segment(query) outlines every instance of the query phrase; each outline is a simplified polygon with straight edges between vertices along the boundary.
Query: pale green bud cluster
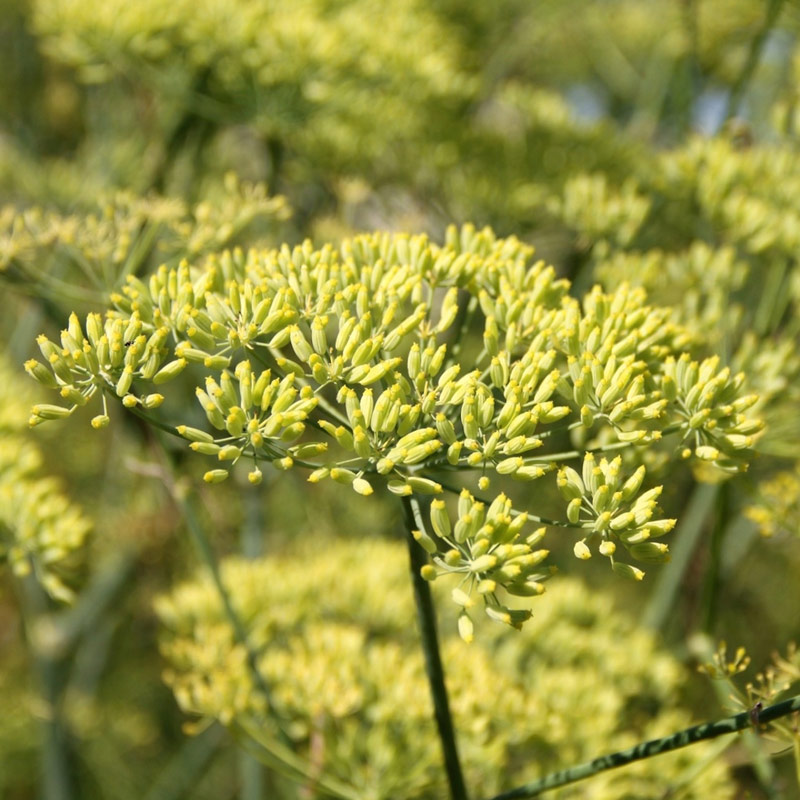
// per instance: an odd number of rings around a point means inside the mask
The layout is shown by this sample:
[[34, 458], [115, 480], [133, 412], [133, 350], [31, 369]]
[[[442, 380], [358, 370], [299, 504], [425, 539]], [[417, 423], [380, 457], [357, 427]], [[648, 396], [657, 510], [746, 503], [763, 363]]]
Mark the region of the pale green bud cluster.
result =
[[[224, 481], [237, 461], [250, 462], [249, 482], [261, 483], [263, 462], [281, 470], [308, 468], [310, 483], [331, 479], [366, 497], [381, 485], [400, 496], [431, 495], [440, 514], [445, 472], [475, 470], [482, 492], [495, 480], [537, 481], [578, 454], [553, 459], [544, 449], [553, 434], [591, 431], [604, 449], [649, 444], [674, 431], [693, 444], [696, 457], [730, 471], [740, 467], [761, 423], [744, 416], [754, 398], [740, 395], [741, 381], [709, 359], [700, 366], [680, 351], [690, 339], [665, 310], [647, 306], [645, 292], [623, 285], [610, 294], [596, 287], [580, 301], [567, 295], [569, 284], [541, 261], [531, 263], [532, 249], [514, 238], [502, 239], [468, 225], [449, 229], [443, 246], [423, 236], [375, 233], [315, 249], [309, 241], [293, 248], [223, 252], [195, 265], [162, 266], [148, 277], [129, 276], [105, 318], [90, 313], [83, 328], [73, 314], [59, 344], [40, 336], [44, 364], [31, 360], [26, 368], [39, 382], [58, 390], [69, 406], [36, 405], [31, 424], [64, 417], [102, 393], [104, 407], [92, 425], [108, 425], [107, 397], [115, 397], [148, 417], [164, 398], [158, 390], [185, 369], [204, 374], [196, 393], [209, 426], [181, 424], [176, 429], [196, 451], [217, 461], [203, 476], [209, 484]], [[512, 519], [502, 494], [462, 539], [467, 516], [477, 520], [484, 512], [459, 508], [456, 539], [420, 538], [439, 566], [470, 575], [467, 596], [481, 583], [490, 616], [517, 626], [528, 612], [506, 610], [494, 596], [494, 584], [514, 594], [533, 596], [539, 591], [538, 551], [517, 536], [525, 517]], [[640, 536], [625, 543], [637, 559], [659, 560], [660, 545], [644, 541], [641, 523], [621, 525], [622, 513], [610, 473], [605, 479], [608, 506], [593, 500], [569, 523], [603, 534], [606, 515], [616, 512], [614, 536]], [[463, 561], [445, 562], [445, 555], [454, 549]]]
[[160, 259], [176, 259], [182, 256], [194, 257], [226, 246], [255, 219], [285, 219], [289, 212], [285, 198], [268, 196], [266, 185], [243, 182], [230, 172], [215, 190], [210, 199], [189, 206], [182, 200], [173, 197], [141, 196], [125, 191], [103, 194], [82, 214], [65, 214], [33, 207], [21, 212], [10, 206], [0, 209], [0, 271], [15, 266], [33, 281], [45, 285], [52, 281], [47, 264], [58, 264], [58, 273], [71, 268], [77, 259], [98, 285], [106, 286], [110, 268], [123, 274], [137, 272], [156, 250]]
[[32, 574], [49, 595], [61, 601], [70, 602], [74, 596], [74, 586], [83, 563], [84, 548], [92, 525], [81, 510], [67, 499], [54, 478], [40, 476], [43, 458], [37, 446], [23, 436], [29, 401], [28, 391], [5, 361], [0, 360], [0, 563], [7, 562], [15, 574], [21, 577]]
[[92, 418], [92, 427], [101, 428], [108, 424], [105, 394], [116, 395], [126, 407], [140, 406], [146, 409], [156, 409], [163, 401], [163, 396], [156, 392], [138, 396], [130, 392], [135, 379], [147, 380], [158, 386], [179, 374], [188, 362], [181, 357], [168, 361], [168, 328], [145, 325], [136, 311], [127, 319], [107, 317], [104, 323], [99, 314], [91, 313], [86, 317], [85, 334], [76, 314], [70, 315], [68, 328], [61, 331], [60, 342], [56, 343], [42, 335], [36, 340], [49, 369], [33, 358], [25, 363], [25, 370], [42, 385], [55, 389], [69, 405], [38, 404], [33, 407], [29, 425], [33, 426], [45, 421], [68, 417], [79, 407], [83, 407], [98, 393], [102, 395], [103, 413]]
[[682, 436], [685, 447], [681, 454], [685, 458], [693, 454], [700, 460], [713, 463], [715, 467], [727, 472], [736, 472], [742, 469], [742, 453], [753, 446], [755, 437], [763, 428], [763, 422], [749, 417], [745, 413], [759, 402], [756, 395], [741, 395], [740, 390], [744, 383], [744, 373], [733, 375], [728, 367], [719, 369], [719, 358], [715, 356], [698, 363], [685, 353], [677, 359], [670, 357], [665, 360], [661, 391], [676, 409], [676, 424]]
[[613, 287], [626, 281], [643, 288], [662, 303], [674, 307], [675, 321], [690, 331], [693, 339], [713, 348], [718, 347], [741, 322], [746, 308], [734, 298], [745, 282], [749, 269], [748, 264], [739, 258], [736, 249], [730, 246], [714, 248], [705, 242], [697, 241], [690, 244], [686, 249], [674, 253], [658, 249], [636, 252], [621, 250], [599, 259], [594, 272], [598, 279]]
[[570, 178], [565, 183], [562, 197], [553, 197], [548, 208], [563, 219], [566, 224], [599, 240], [607, 239], [619, 245], [628, 245], [638, 231], [650, 209], [651, 199], [639, 192], [635, 180], [629, 179], [618, 190], [608, 185], [607, 175], [582, 173]]
[[[271, 709], [256, 686], [212, 581], [207, 575], [178, 586], [157, 602], [167, 681], [184, 711], [223, 722], [259, 752], [277, 740], [271, 711], [280, 715], [294, 743], [294, 769], [309, 770], [318, 786], [342, 789], [333, 796], [435, 799], [447, 793], [416, 634], [407, 621], [413, 612], [402, 543], [362, 539], [300, 544], [288, 553], [251, 562], [233, 558], [222, 563], [222, 577], [242, 621], [274, 703]], [[443, 635], [442, 647], [465, 778], [476, 796], [489, 796], [526, 779], [520, 768], [520, 752], [528, 752], [532, 742], [546, 740], [554, 755], [547, 768], [556, 769], [603, 752], [690, 725], [691, 712], [674, 705], [686, 678], [683, 667], [615, 605], [610, 595], [566, 577], [548, 590], [548, 599], [520, 633], [495, 626], [493, 634], [468, 648], [452, 633]], [[596, 776], [592, 786], [599, 797], [661, 797], [689, 768], [705, 767], [683, 791], [688, 800], [728, 796], [729, 782], [724, 760], [710, 759], [703, 743], [695, 747]], [[630, 704], [646, 702], [649, 713], [641, 726], [631, 730]], [[450, 593], [445, 581], [431, 587], [440, 597]], [[582, 786], [564, 796], [578, 798], [584, 790]], [[498, 668], [498, 647], [505, 657]]]
[[[206, 455], [216, 456], [219, 461], [235, 464], [245, 451], [253, 458], [254, 468], [249, 475], [250, 483], [260, 483], [262, 474], [258, 466], [259, 459], [270, 460], [278, 469], [290, 469], [295, 459], [319, 455], [327, 450], [327, 442], [291, 445], [305, 433], [306, 421], [318, 402], [310, 386], [296, 387], [296, 373], [290, 372], [282, 378], [273, 378], [269, 368], [257, 375], [253, 373], [249, 361], [240, 361], [233, 376], [227, 369], [221, 372], [219, 382], [210, 376], [206, 378], [205, 389], [197, 387], [196, 395], [212, 427], [223, 433], [217, 438], [202, 430], [181, 425], [177, 429], [178, 433], [191, 441], [191, 449]], [[216, 469], [205, 473], [204, 480], [217, 484], [228, 477], [228, 469]]]
[[795, 536], [800, 529], [800, 469], [796, 464], [793, 470], [782, 470], [760, 482], [757, 487], [756, 502], [746, 507], [744, 511], [745, 515], [757, 525], [762, 536], [770, 537], [782, 532], [787, 532]]
[[461, 576], [461, 582], [452, 592], [452, 599], [462, 609], [457, 623], [461, 638], [470, 643], [473, 638], [473, 624], [468, 612], [479, 598], [483, 600], [485, 612], [492, 619], [518, 629], [530, 616], [530, 610], [512, 609], [501, 603], [497, 593], [501, 589], [515, 597], [536, 597], [544, 592], [544, 582], [551, 576], [551, 571], [541, 566], [550, 551], [536, 548], [546, 534], [544, 526], [528, 534], [523, 533], [528, 517], [526, 513], [513, 514], [510, 500], [503, 494], [498, 495], [488, 507], [478, 501], [465, 489], [459, 497], [456, 521], [452, 524], [444, 500], [432, 500], [430, 511], [431, 529], [438, 541], [423, 529], [412, 532], [427, 552], [432, 553], [435, 566], [429, 565], [423, 569], [423, 577], [431, 581], [442, 575], [449, 574]]
[[569, 522], [587, 532], [574, 548], [575, 557], [585, 560], [592, 556], [590, 545], [597, 545], [598, 552], [609, 559], [614, 571], [639, 581], [645, 576], [642, 570], [617, 560], [619, 542], [633, 559], [646, 563], [663, 563], [669, 560], [668, 545], [654, 540], [670, 532], [675, 527], [676, 519], [652, 519], [663, 487], [658, 486], [640, 493], [645, 475], [645, 467], [641, 466], [626, 479], [622, 473], [622, 460], [619, 456], [610, 461], [602, 457], [598, 463], [593, 453], [586, 453], [580, 473], [568, 466], [559, 470], [557, 481], [560, 493], [568, 502], [566, 513]]

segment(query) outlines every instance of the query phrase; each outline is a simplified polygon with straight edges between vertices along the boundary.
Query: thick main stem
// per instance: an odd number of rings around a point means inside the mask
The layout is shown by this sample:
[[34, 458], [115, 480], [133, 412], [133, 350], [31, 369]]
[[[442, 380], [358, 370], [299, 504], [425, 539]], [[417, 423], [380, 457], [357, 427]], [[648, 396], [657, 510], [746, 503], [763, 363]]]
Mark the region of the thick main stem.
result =
[[448, 698], [438, 640], [435, 612], [429, 584], [422, 578], [420, 570], [426, 563], [425, 553], [411, 533], [416, 527], [410, 498], [403, 497], [402, 501], [404, 510], [406, 536], [409, 552], [411, 576], [419, 630], [425, 661], [426, 672], [433, 701], [435, 717], [442, 749], [452, 800], [468, 800], [458, 754], [454, 728]]

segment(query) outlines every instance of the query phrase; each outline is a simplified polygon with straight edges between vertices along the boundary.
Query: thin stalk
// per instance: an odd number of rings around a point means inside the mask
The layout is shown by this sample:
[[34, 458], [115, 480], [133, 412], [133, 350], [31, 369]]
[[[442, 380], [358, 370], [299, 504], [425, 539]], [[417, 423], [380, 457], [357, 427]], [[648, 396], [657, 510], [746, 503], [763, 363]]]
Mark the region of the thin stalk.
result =
[[730, 496], [729, 484], [725, 483], [720, 486], [717, 494], [716, 511], [716, 516], [710, 542], [709, 562], [704, 581], [702, 598], [703, 618], [703, 630], [707, 633], [712, 633], [716, 623], [718, 605], [717, 600], [721, 569], [722, 547], [729, 521]]
[[26, 638], [29, 644], [34, 669], [40, 685], [40, 696], [46, 713], [41, 716], [41, 732], [39, 794], [42, 800], [72, 800], [76, 797], [68, 728], [63, 711], [63, 695], [66, 678], [65, 672], [66, 664], [65, 659], [45, 652], [37, 644], [32, 631], [47, 609], [47, 596], [32, 576], [27, 576], [17, 584], [20, 613]]
[[202, 775], [208, 768], [212, 760], [224, 741], [225, 731], [221, 725], [212, 725], [200, 734], [187, 739], [181, 748], [171, 759], [155, 780], [144, 796], [143, 800], [178, 800], [189, 795]]
[[[244, 498], [245, 510], [245, 517], [240, 534], [240, 549], [245, 559], [255, 559], [263, 554], [263, 533], [265, 525], [264, 512], [261, 496], [255, 493], [248, 492]], [[239, 753], [238, 762], [238, 771], [240, 783], [239, 800], [259, 800], [265, 796], [265, 778], [263, 765], [249, 753], [243, 750]]]
[[714, 722], [705, 722], [667, 736], [638, 744], [630, 748], [602, 756], [584, 764], [559, 771], [495, 796], [490, 800], [519, 800], [537, 796], [546, 791], [579, 781], [605, 771], [685, 747], [694, 743], [766, 724], [790, 714], [800, 712], [800, 694], [764, 709], [757, 714], [748, 710]]
[[783, 4], [783, 0], [769, 0], [764, 22], [751, 41], [747, 57], [740, 73], [732, 86], [727, 105], [724, 121], [728, 121], [737, 114], [742, 99], [758, 65], [769, 34], [777, 19]]
[[452, 800], [467, 800], [466, 788], [458, 754], [454, 727], [450, 710], [438, 640], [435, 611], [429, 583], [421, 576], [420, 570], [427, 562], [425, 552], [413, 537], [412, 530], [416, 529], [420, 515], [412, 498], [403, 497], [402, 500], [413, 590], [421, 642], [424, 654], [426, 671], [433, 702], [436, 721]]
[[341, 800], [360, 800], [361, 795], [351, 786], [333, 777], [323, 774], [311, 775], [306, 760], [289, 748], [282, 745], [274, 739], [265, 734], [259, 724], [240, 718], [231, 725], [230, 730], [237, 742], [256, 759], [279, 774], [297, 783], [303, 783]]
[[235, 641], [245, 648], [248, 665], [255, 684], [267, 700], [271, 713], [277, 724], [280, 735], [285, 744], [292, 742], [282, 727], [281, 720], [271, 698], [271, 691], [258, 666], [257, 654], [250, 644], [246, 629], [234, 607], [227, 589], [223, 582], [220, 569], [197, 509], [198, 502], [191, 489], [182, 484], [178, 486], [169, 453], [160, 437], [155, 437], [159, 442], [169, 472], [168, 489], [174, 501], [181, 512], [193, 544], [199, 557], [208, 569], [226, 615], [234, 633]]

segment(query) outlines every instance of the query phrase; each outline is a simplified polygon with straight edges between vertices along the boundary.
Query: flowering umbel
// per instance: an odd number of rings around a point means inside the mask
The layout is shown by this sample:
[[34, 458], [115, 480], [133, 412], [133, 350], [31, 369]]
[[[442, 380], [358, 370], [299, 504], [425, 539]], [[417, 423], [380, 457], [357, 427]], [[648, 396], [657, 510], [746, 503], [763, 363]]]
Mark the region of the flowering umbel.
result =
[[482, 595], [489, 616], [518, 627], [529, 614], [501, 605], [497, 592], [534, 597], [550, 572], [539, 567], [548, 551], [536, 548], [544, 532], [522, 533], [527, 519], [502, 493], [487, 502], [462, 491], [455, 523], [451, 525], [442, 493], [452, 489], [445, 477], [456, 470], [477, 473], [482, 491], [494, 480], [536, 481], [558, 468], [558, 484], [569, 501], [566, 524], [589, 532], [575, 552], [585, 558], [594, 539], [617, 570], [641, 578], [641, 571], [615, 560], [616, 540], [641, 562], [666, 560], [666, 545], [650, 541], [670, 531], [673, 520], [650, 520], [660, 489], [641, 491], [644, 469], [625, 477], [622, 460], [585, 456], [582, 477], [566, 463], [583, 453], [546, 454], [553, 433], [584, 430], [603, 435], [601, 449], [619, 450], [658, 443], [667, 433], [680, 435], [679, 451], [730, 471], [745, 467], [745, 454], [761, 424], [745, 414], [756, 398], [740, 394], [743, 380], [711, 359], [699, 364], [681, 351], [690, 339], [665, 310], [646, 305], [645, 292], [624, 286], [609, 295], [595, 287], [581, 302], [568, 295], [569, 284], [541, 261], [531, 263], [532, 249], [514, 238], [502, 239], [467, 226], [449, 230], [441, 247], [424, 236], [372, 234], [315, 250], [310, 243], [268, 251], [226, 252], [195, 265], [163, 266], [146, 280], [130, 276], [104, 317], [90, 313], [83, 327], [74, 313], [58, 344], [43, 336], [38, 341], [46, 364], [30, 360], [25, 367], [39, 382], [57, 389], [69, 405], [36, 405], [30, 424], [63, 417], [99, 396], [103, 410], [91, 422], [97, 428], [107, 425], [109, 396], [147, 418], [163, 402], [162, 388], [182, 373], [202, 374], [195, 393], [209, 424], [207, 430], [181, 423], [176, 430], [194, 450], [217, 460], [204, 479], [220, 483], [239, 460], [250, 463], [250, 483], [260, 483], [263, 466], [307, 468], [312, 483], [329, 478], [367, 496], [381, 483], [400, 496], [433, 495], [429, 531], [423, 522], [415, 534], [433, 559], [423, 572], [429, 580], [449, 571], [465, 580], [452, 596], [462, 608], [462, 637], [472, 637], [467, 610]]

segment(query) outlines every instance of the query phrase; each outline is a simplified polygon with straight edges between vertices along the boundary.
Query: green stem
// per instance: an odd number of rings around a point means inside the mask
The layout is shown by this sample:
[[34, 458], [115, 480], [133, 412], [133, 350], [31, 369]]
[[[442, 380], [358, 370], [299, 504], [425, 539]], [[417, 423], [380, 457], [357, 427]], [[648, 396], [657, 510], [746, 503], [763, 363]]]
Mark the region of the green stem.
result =
[[755, 723], [759, 726], [788, 715], [800, 711], [800, 694], [764, 709], [755, 716], [754, 712], [747, 711], [713, 722], [706, 722], [667, 736], [638, 744], [630, 748], [605, 755], [583, 764], [554, 773], [495, 796], [490, 800], [518, 800], [537, 796], [546, 791], [585, 779], [599, 773], [681, 748], [692, 744], [749, 728]]
[[454, 727], [451, 715], [438, 640], [435, 611], [429, 583], [422, 577], [420, 571], [427, 562], [425, 552], [415, 540], [411, 532], [416, 529], [419, 511], [413, 498], [402, 498], [413, 589], [421, 641], [425, 659], [426, 670], [434, 707], [434, 711], [446, 769], [452, 800], [467, 800], [467, 794], [458, 754]]
[[707, 519], [713, 508], [719, 487], [715, 485], [699, 484], [692, 495], [685, 513], [681, 515], [681, 519], [670, 550], [672, 557], [671, 563], [661, 571], [658, 580], [642, 618], [644, 626], [660, 629], [674, 610], [675, 606], [675, 598], [688, 568]]
[[[240, 547], [243, 557], [247, 559], [255, 559], [263, 555], [263, 533], [265, 525], [263, 501], [260, 495], [253, 492], [247, 492], [244, 498], [245, 515], [240, 534]], [[249, 753], [243, 750], [239, 753], [238, 764], [238, 771], [240, 783], [240, 789], [239, 796], [240, 800], [259, 800], [265, 796], [265, 778], [263, 765]]]
[[246, 629], [234, 607], [227, 589], [223, 582], [220, 569], [197, 509], [198, 502], [191, 489], [185, 484], [177, 482], [169, 453], [160, 437], [156, 437], [160, 444], [169, 473], [168, 489], [174, 501], [181, 511], [193, 544], [201, 560], [208, 569], [223, 607], [226, 616], [233, 630], [235, 641], [244, 647], [247, 657], [248, 666], [255, 684], [266, 699], [283, 741], [288, 745], [291, 741], [282, 726], [277, 710], [272, 701], [270, 689], [258, 666], [257, 654], [250, 644]]
[[33, 662], [33, 668], [39, 680], [42, 704], [45, 712], [41, 717], [42, 743], [41, 748], [41, 767], [39, 791], [42, 800], [72, 800], [75, 796], [74, 776], [72, 770], [68, 728], [63, 712], [63, 696], [66, 679], [65, 671], [68, 664], [63, 656], [49, 654], [36, 644], [32, 631], [48, 608], [47, 596], [33, 577], [29, 576], [18, 583], [20, 613]]
[[224, 741], [224, 728], [219, 725], [213, 725], [196, 736], [188, 738], [159, 774], [145, 795], [143, 800], [177, 800], [190, 795], [192, 789], [196, 787], [200, 777], [209, 767], [215, 755]]
[[727, 121], [735, 116], [748, 85], [757, 67], [769, 33], [776, 21], [783, 4], [783, 0], [769, 0], [769, 2], [763, 24], [751, 41], [747, 57], [740, 73], [731, 89], [724, 119]]
[[724, 483], [718, 489], [716, 507], [716, 516], [709, 546], [709, 562], [704, 581], [702, 601], [703, 613], [703, 630], [707, 633], [712, 633], [716, 622], [718, 605], [717, 600], [718, 590], [721, 568], [722, 546], [729, 520], [729, 483]]

